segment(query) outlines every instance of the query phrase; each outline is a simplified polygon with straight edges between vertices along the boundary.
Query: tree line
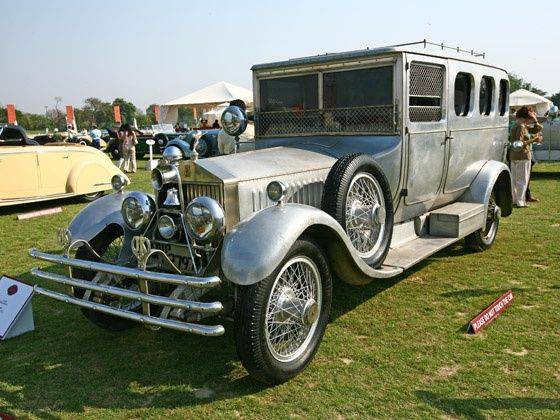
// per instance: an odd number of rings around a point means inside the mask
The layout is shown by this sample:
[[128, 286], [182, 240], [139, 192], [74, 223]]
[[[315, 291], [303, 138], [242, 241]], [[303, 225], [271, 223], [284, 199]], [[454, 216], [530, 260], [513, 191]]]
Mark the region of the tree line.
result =
[[[107, 102], [95, 97], [91, 97], [84, 100], [83, 106], [74, 108], [74, 115], [78, 129], [89, 129], [94, 125], [100, 128], [109, 128], [115, 125], [113, 110], [113, 106], [119, 105], [122, 122], [132, 124], [136, 121], [138, 127], [145, 127], [156, 123], [154, 103], [144, 110], [136, 107], [133, 103], [122, 98], [116, 98], [111, 102]], [[66, 108], [61, 97], [54, 97], [54, 104], [50, 107], [46, 107], [45, 114], [38, 114], [25, 112], [16, 108], [16, 117], [18, 124], [28, 130], [38, 131], [47, 129], [52, 130], [56, 128], [62, 131], [66, 129]], [[191, 109], [179, 109], [179, 123], [192, 123], [193, 117]], [[0, 124], [7, 124], [7, 110], [4, 104], [0, 104]]]

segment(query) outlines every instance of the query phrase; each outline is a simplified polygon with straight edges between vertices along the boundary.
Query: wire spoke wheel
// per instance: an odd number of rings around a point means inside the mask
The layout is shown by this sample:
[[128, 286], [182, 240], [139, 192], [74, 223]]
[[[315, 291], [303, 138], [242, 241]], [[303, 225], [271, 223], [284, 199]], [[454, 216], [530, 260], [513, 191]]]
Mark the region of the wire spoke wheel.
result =
[[352, 180], [347, 192], [345, 212], [346, 231], [352, 244], [362, 258], [368, 258], [377, 252], [380, 248], [385, 228], [385, 203], [383, 193], [380, 184], [371, 174], [364, 172], [359, 172]]
[[283, 362], [289, 362], [299, 357], [306, 349], [317, 327], [322, 301], [321, 277], [315, 263], [309, 258], [305, 256], [298, 256], [289, 260], [281, 269], [272, 287], [266, 310], [266, 341], [269, 351], [276, 360]]
[[486, 225], [483, 234], [483, 238], [487, 241], [491, 240], [496, 234], [497, 229], [498, 225], [499, 214], [498, 207], [495, 200], [494, 192], [492, 192], [488, 205], [486, 221]]

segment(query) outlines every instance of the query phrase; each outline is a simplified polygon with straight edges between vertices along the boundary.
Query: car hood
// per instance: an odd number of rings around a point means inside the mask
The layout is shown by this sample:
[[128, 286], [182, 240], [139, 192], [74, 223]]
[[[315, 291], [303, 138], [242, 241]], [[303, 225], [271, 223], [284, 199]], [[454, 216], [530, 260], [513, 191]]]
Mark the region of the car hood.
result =
[[287, 147], [276, 147], [272, 148], [256, 150], [235, 154], [197, 160], [195, 164], [226, 183], [247, 181], [290, 174], [331, 168], [337, 160], [333, 157], [312, 151]]

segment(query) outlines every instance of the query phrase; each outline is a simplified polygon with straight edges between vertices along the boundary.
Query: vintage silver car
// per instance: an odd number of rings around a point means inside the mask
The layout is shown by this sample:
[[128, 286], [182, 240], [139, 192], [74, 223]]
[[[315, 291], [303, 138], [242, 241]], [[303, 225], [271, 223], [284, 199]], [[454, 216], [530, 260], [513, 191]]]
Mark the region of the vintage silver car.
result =
[[[490, 248], [496, 237], [500, 217], [512, 212], [511, 178], [504, 161], [508, 134], [508, 75], [505, 71], [469, 54], [419, 48], [409, 45], [323, 55], [253, 66], [256, 141], [252, 151], [204, 159], [170, 144], [152, 175], [154, 194], [123, 191], [123, 180], [115, 176], [114, 187], [118, 192], [88, 205], [59, 235], [63, 250], [62, 256], [31, 249], [31, 257], [69, 267], [68, 276], [43, 269], [32, 270], [37, 277], [72, 287], [69, 295], [37, 286], [37, 293], [82, 307], [86, 317], [103, 328], [122, 331], [137, 322], [152, 328], [165, 328], [210, 336], [221, 336], [225, 330], [218, 319], [233, 319], [234, 340], [240, 360], [253, 376], [267, 383], [283, 383], [304, 369], [316, 353], [329, 319], [333, 292], [331, 275], [358, 286], [397, 275], [444, 248], [464, 238], [467, 247], [480, 251]], [[240, 135], [248, 123], [243, 109], [231, 106], [222, 117], [223, 128], [232, 136]]]

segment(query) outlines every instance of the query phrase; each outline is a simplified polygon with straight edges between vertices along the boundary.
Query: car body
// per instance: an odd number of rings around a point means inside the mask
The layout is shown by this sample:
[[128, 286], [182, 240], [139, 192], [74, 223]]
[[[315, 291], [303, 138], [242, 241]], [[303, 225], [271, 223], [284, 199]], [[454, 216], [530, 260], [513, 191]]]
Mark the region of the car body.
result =
[[[145, 155], [149, 153], [149, 146], [146, 142], [149, 140], [154, 140], [155, 142], [152, 149], [154, 154], [161, 154], [169, 141], [180, 138], [185, 138], [186, 133], [178, 133], [173, 130], [173, 126], [169, 124], [159, 124], [154, 126], [149, 130], [135, 130], [137, 135], [138, 144], [136, 146], [136, 154], [137, 158], [141, 158]], [[116, 128], [107, 130], [111, 139], [108, 142], [106, 150], [115, 160], [120, 158], [117, 135], [118, 129]]]
[[[254, 66], [255, 139], [252, 151], [202, 159], [179, 143], [168, 143], [158, 167], [152, 172], [154, 195], [123, 191], [92, 204], [72, 221], [62, 242], [65, 255], [77, 248], [75, 258], [31, 250], [32, 257], [90, 271], [72, 278], [36, 270], [37, 276], [80, 289], [69, 296], [37, 287], [36, 292], [83, 307], [87, 318], [107, 329], [125, 329], [129, 320], [148, 325], [213, 336], [224, 334], [223, 325], [200, 322], [218, 313], [234, 317], [234, 340], [242, 363], [254, 377], [268, 383], [284, 382], [305, 368], [317, 349], [329, 318], [332, 290], [331, 272], [348, 283], [359, 285], [400, 274], [436, 252], [464, 238], [470, 249], [487, 250], [495, 240], [500, 215], [507, 216], [512, 212], [511, 179], [508, 167], [503, 163], [508, 142], [507, 72], [469, 54], [459, 56], [408, 45], [324, 55]], [[223, 111], [222, 126], [232, 136], [240, 136], [248, 123], [244, 110], [234, 106]], [[118, 258], [95, 264], [86, 245], [112, 244], [115, 237], [124, 238]], [[109, 306], [110, 295], [120, 303]]]
[[75, 144], [58, 143], [42, 146], [29, 139], [21, 127], [13, 126], [7, 126], [0, 129], [0, 206], [5, 206], [75, 196], [83, 196], [87, 199], [92, 200], [101, 196], [103, 192], [111, 189], [111, 178], [115, 175], [124, 176], [103, 153], [91, 147]]

